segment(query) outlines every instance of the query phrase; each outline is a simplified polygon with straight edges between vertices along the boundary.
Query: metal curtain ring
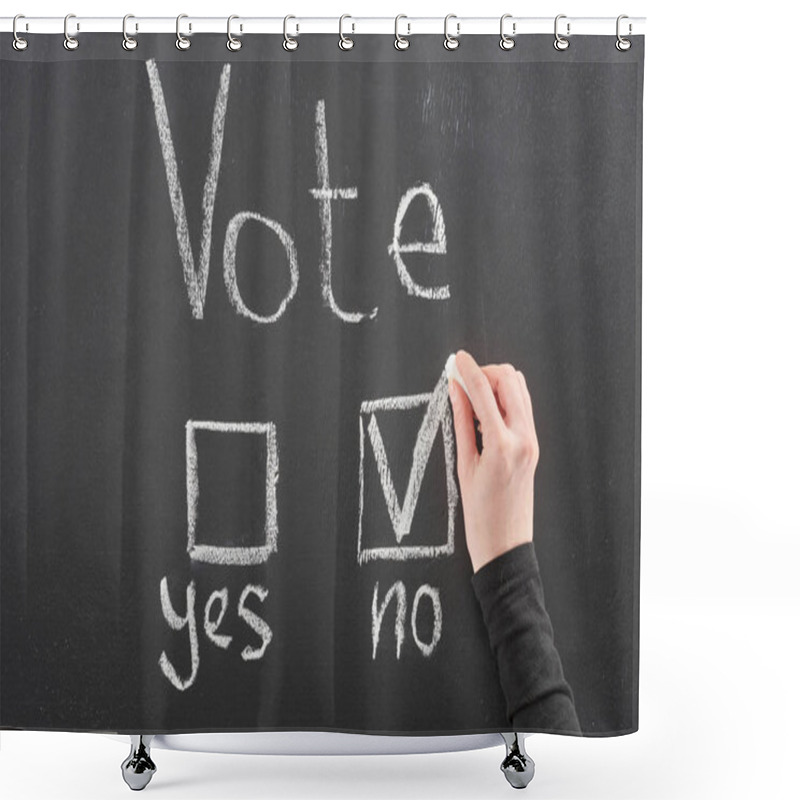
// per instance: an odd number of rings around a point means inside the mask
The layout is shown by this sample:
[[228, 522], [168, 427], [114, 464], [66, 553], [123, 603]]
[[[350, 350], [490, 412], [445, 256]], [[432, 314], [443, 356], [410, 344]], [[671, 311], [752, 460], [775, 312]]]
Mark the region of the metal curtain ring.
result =
[[457, 14], [449, 14], [445, 17], [444, 26], [444, 35], [445, 37], [443, 43], [445, 48], [451, 51], [457, 49], [460, 43], [458, 37], [460, 34], [460, 22], [457, 21], [456, 28], [456, 35], [454, 36], [450, 35], [448, 31], [448, 22], [450, 18], [457, 18]]
[[[616, 30], [617, 40], [615, 44], [616, 48], [620, 51], [625, 51], [629, 50], [632, 44], [630, 40], [622, 37], [620, 33], [620, 20], [630, 18], [626, 15], [620, 15], [617, 19]], [[632, 26], [629, 22], [629, 36], [632, 31]]]
[[[567, 49], [569, 45], [569, 41], [558, 33], [558, 21], [562, 18], [566, 18], [567, 15], [563, 14], [556, 15], [554, 26], [555, 37], [554, 44], [555, 49], [562, 51]], [[567, 35], [570, 36], [570, 24], [568, 21], [567, 26]]]
[[[299, 43], [297, 39], [289, 36], [287, 29], [287, 24], [289, 19], [297, 19], [292, 15], [287, 15], [284, 19], [283, 33], [284, 37], [283, 46], [285, 50], [290, 51], [297, 49]], [[296, 33], [299, 32], [299, 25], [296, 23]]]
[[511, 18], [512, 14], [504, 14], [500, 20], [500, 40], [499, 45], [504, 50], [511, 50], [515, 45], [515, 41], [513, 37], [516, 35], [516, 23], [512, 22], [512, 35], [510, 36], [504, 33], [504, 22], [506, 18]]
[[[339, 26], [339, 33], [340, 37], [339, 42], [339, 47], [343, 50], [350, 50], [354, 45], [354, 41], [350, 38], [343, 35], [343, 22], [345, 18], [353, 18], [348, 14], [344, 14], [340, 17]], [[353, 23], [351, 32], [355, 32], [355, 26]]]
[[[186, 50], [191, 46], [191, 41], [180, 32], [180, 20], [188, 17], [188, 14], [179, 14], [176, 19], [176, 47], [180, 50]], [[191, 31], [191, 22], [188, 29]]]
[[[26, 49], [28, 45], [28, 41], [17, 34], [17, 20], [21, 18], [25, 18], [25, 16], [21, 14], [17, 14], [14, 18], [12, 27], [13, 33], [13, 46], [15, 50], [20, 51]], [[27, 22], [26, 24], [26, 31], [27, 29]]]
[[[410, 39], [403, 37], [399, 34], [399, 19], [408, 17], [404, 14], [399, 14], [395, 19], [395, 40], [394, 45], [397, 50], [406, 50], [410, 45]], [[408, 28], [407, 35], [410, 36], [410, 23], [406, 23]]]
[[[71, 13], [65, 16], [64, 23], [64, 39], [63, 46], [68, 50], [75, 50], [79, 45], [78, 39], [71, 36], [68, 32], [68, 20], [77, 16]], [[79, 31], [79, 22], [76, 25], [76, 31]]]
[[[227, 48], [231, 51], [237, 51], [242, 48], [242, 43], [241, 39], [234, 37], [231, 32], [231, 23], [233, 19], [239, 19], [238, 15], [232, 15], [228, 17], [227, 30], [227, 37], [228, 35]], [[240, 25], [240, 33], [242, 29]]]
[[[124, 49], [128, 51], [134, 50], [138, 45], [137, 39], [128, 35], [126, 25], [127, 27], [127, 19], [134, 18], [134, 14], [127, 14], [123, 17], [122, 28], [122, 32], [123, 38], [121, 44]], [[135, 25], [138, 32], [138, 24]]]

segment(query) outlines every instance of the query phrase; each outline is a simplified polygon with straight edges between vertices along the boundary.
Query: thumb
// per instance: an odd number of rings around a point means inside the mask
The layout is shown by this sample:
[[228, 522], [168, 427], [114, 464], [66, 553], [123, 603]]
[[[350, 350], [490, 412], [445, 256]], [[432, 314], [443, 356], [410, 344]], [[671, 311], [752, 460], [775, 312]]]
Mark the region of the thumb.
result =
[[474, 427], [472, 407], [468, 397], [457, 381], [449, 379], [449, 390], [451, 402], [453, 409], [454, 426], [457, 446], [457, 457], [459, 478], [463, 482], [464, 478], [470, 476], [478, 453]]

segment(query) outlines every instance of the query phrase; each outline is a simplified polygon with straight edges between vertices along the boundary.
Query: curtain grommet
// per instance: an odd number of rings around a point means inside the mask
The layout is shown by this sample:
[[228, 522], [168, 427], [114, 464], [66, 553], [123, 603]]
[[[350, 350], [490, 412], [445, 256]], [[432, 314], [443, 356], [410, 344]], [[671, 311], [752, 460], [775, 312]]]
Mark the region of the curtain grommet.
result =
[[[64, 48], [70, 51], [76, 50], [80, 43], [77, 38], [70, 35], [68, 31], [68, 22], [70, 18], [75, 18], [76, 14], [70, 13], [65, 16], [64, 21], [64, 40], [63, 44]], [[80, 30], [79, 23], [76, 23], [76, 32]]]
[[[176, 21], [176, 48], [182, 51], [186, 50], [190, 47], [191, 43], [190, 39], [183, 35], [180, 30], [180, 20], [188, 17], [188, 14], [182, 13], [177, 16]], [[189, 28], [191, 33], [191, 22]]]
[[[26, 17], [20, 13], [14, 16], [12, 28], [13, 32], [13, 40], [12, 45], [16, 51], [24, 51], [28, 46], [28, 41], [20, 36], [17, 31], [17, 20]], [[26, 31], [27, 29], [27, 22], [26, 24]]]
[[[284, 34], [283, 48], [287, 51], [292, 51], [296, 50], [299, 44], [298, 39], [289, 36], [287, 29], [288, 19], [297, 19], [292, 15], [288, 15], [284, 17], [283, 36]], [[299, 25], [296, 23], [296, 33], [299, 33]]]
[[509, 13], [502, 15], [500, 22], [500, 37], [499, 46], [506, 51], [513, 49], [515, 45], [515, 39], [513, 38], [516, 34], [516, 23], [512, 21], [512, 34], [509, 35], [504, 32], [504, 20], [513, 16]]
[[[17, 31], [17, 20], [26, 18], [21, 13], [14, 16], [12, 28], [13, 34], [13, 40], [12, 44], [15, 50], [22, 51], [28, 47], [28, 41], [20, 36]], [[26, 24], [26, 31], [27, 29], [27, 22]]]
[[[343, 22], [345, 18], [353, 18], [348, 14], [344, 14], [340, 17], [339, 24], [339, 40], [338, 44], [341, 50], [346, 51], [352, 49], [354, 45], [354, 40], [344, 35], [343, 30]], [[355, 31], [355, 26], [353, 23], [352, 26], [351, 33]]]
[[[398, 14], [395, 19], [395, 37], [394, 46], [397, 50], [402, 51], [407, 50], [410, 45], [410, 39], [402, 36], [399, 33], [399, 21], [402, 17], [407, 19], [407, 15], [403, 14]], [[410, 27], [410, 23], [407, 23], [407, 37], [411, 35]]]
[[[630, 18], [626, 15], [621, 15], [617, 17], [616, 28], [616, 33], [617, 39], [614, 46], [621, 52], [626, 52], [631, 48], [632, 42], [628, 39], [623, 37], [620, 32], [620, 20]], [[628, 35], [632, 34], [632, 26], [629, 22], [628, 27]]]
[[456, 35], [454, 36], [448, 32], [448, 21], [452, 18], [457, 18], [457, 14], [449, 14], [445, 16], [444, 25], [444, 38], [443, 45], [447, 50], [452, 51], [458, 48], [460, 43], [458, 37], [460, 34], [460, 23], [457, 19], [456, 28]]
[[[228, 40], [226, 45], [230, 52], [238, 52], [242, 47], [242, 40], [232, 35], [231, 30], [231, 24], [233, 19], [239, 19], [238, 15], [231, 15], [228, 17], [227, 30], [227, 34]], [[240, 25], [240, 33], [242, 29]]]
[[[127, 20], [131, 18], [135, 18], [133, 14], [127, 14], [123, 17], [122, 26], [122, 33], [123, 37], [121, 45], [126, 51], [133, 51], [138, 45], [138, 41], [134, 36], [130, 36], [127, 32]], [[138, 24], [135, 25], [136, 29], [138, 30]]]
[[[564, 14], [560, 14], [555, 17], [554, 28], [555, 37], [554, 44], [555, 49], [559, 51], [565, 51], [569, 46], [569, 40], [563, 36], [558, 31], [558, 23], [559, 19], [568, 17]], [[567, 36], [570, 36], [570, 24], [568, 21], [567, 26]]]

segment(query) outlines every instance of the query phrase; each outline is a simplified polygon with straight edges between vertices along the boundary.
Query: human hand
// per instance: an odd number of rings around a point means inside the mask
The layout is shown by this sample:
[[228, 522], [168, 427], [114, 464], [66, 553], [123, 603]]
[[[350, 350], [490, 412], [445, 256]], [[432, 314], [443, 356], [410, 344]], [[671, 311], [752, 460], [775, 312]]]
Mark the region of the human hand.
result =
[[[449, 384], [457, 446], [457, 466], [464, 512], [466, 540], [474, 572], [499, 555], [533, 539], [534, 476], [539, 456], [539, 447], [534, 424], [531, 400], [523, 374], [509, 364], [479, 366], [468, 352], [460, 349], [456, 355], [456, 365], [474, 401], [475, 407], [457, 381], [451, 379]], [[482, 439], [482, 453], [478, 452], [472, 413], [478, 418]]]

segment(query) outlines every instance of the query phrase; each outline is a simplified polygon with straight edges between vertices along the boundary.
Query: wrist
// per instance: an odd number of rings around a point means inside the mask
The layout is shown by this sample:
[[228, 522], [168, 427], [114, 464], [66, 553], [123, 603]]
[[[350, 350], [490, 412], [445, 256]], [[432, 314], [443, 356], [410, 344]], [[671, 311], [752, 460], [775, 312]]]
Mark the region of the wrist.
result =
[[532, 542], [532, 537], [518, 537], [514, 539], [505, 540], [488, 543], [491, 546], [483, 547], [475, 553], [470, 551], [471, 561], [474, 573], [477, 573], [480, 569], [504, 554], [515, 548]]

